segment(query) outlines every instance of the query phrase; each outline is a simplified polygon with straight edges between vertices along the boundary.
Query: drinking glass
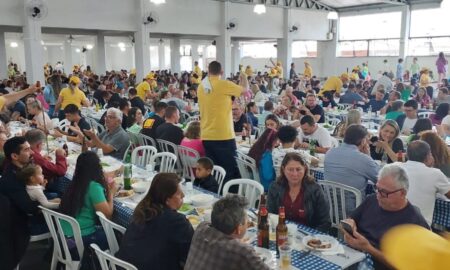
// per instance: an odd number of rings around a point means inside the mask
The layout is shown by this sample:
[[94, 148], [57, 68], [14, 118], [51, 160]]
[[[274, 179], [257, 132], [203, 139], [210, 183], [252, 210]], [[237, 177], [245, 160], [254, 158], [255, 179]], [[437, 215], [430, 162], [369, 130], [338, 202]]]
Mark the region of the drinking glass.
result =
[[285, 270], [286, 270], [290, 269], [291, 263], [292, 249], [290, 245], [286, 243], [280, 247], [279, 246], [280, 256], [280, 269]]

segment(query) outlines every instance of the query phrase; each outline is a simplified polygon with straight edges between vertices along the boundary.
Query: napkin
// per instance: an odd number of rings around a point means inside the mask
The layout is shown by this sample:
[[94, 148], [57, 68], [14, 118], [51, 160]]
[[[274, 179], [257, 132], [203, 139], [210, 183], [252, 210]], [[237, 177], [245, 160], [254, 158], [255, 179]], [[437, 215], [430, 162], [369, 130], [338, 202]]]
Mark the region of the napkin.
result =
[[211, 82], [210, 84], [209, 77], [207, 76], [202, 80], [201, 84], [203, 85], [204, 91], [207, 94], [211, 93], [212, 89]]

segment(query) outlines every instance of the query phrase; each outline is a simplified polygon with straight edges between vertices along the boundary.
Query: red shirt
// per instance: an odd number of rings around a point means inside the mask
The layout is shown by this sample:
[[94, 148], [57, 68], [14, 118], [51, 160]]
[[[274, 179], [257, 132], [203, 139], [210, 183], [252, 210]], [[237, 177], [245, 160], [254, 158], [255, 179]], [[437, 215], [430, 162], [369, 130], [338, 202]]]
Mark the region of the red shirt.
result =
[[289, 188], [287, 188], [283, 198], [283, 205], [285, 208], [286, 219], [297, 222], [304, 225], [307, 225], [306, 214], [304, 206], [304, 196], [303, 187], [293, 202], [289, 194]]
[[48, 180], [50, 182], [56, 177], [60, 177], [65, 175], [67, 170], [67, 166], [66, 157], [64, 156], [56, 155], [56, 159], [55, 163], [52, 162], [43, 157], [40, 153], [32, 151], [32, 156], [35, 164], [41, 166], [43, 171], [44, 178]]

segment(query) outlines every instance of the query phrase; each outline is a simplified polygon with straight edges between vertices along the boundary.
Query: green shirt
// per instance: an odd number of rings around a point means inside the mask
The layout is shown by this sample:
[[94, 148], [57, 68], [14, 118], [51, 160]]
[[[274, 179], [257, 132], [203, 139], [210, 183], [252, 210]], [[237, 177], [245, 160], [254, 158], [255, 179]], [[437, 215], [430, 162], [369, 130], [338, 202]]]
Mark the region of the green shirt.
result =
[[143, 127], [139, 125], [135, 123], [135, 125], [134, 123], [131, 127], [127, 128], [127, 131], [129, 131], [135, 134], [139, 134], [142, 128]]
[[[95, 205], [107, 201], [105, 195], [105, 191], [102, 185], [92, 180], [89, 184], [84, 200], [84, 204], [75, 218], [78, 222], [80, 226], [81, 230], [81, 235], [83, 236], [91, 234], [95, 232], [96, 214]], [[65, 222], [61, 222], [62, 227], [65, 235], [69, 237], [73, 237], [73, 232], [71, 226]]]
[[390, 112], [385, 115], [385, 119], [388, 120], [396, 120], [398, 116], [402, 115], [404, 113], [400, 111], [392, 111]]

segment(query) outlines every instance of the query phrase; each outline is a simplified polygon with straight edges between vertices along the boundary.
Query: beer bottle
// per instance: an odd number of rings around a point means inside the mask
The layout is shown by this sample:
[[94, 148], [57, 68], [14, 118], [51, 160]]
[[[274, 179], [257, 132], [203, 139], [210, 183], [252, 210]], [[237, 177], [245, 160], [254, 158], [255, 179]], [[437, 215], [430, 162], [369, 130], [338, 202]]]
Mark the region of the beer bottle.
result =
[[262, 205], [259, 212], [259, 219], [257, 237], [257, 243], [258, 247], [269, 249], [269, 228], [268, 217], [268, 213], [267, 209], [265, 205]]
[[266, 198], [264, 192], [262, 195], [261, 193], [259, 206], [258, 213], [258, 219], [257, 221], [259, 226], [260, 220], [261, 209], [263, 206], [266, 207]]
[[279, 209], [279, 219], [278, 224], [276, 228], [276, 243], [277, 253], [279, 253], [279, 247], [280, 247], [286, 243], [288, 239], [288, 230], [287, 226], [285, 222], [285, 208], [282, 206], [280, 206]]
[[88, 149], [86, 141], [86, 137], [84, 136], [83, 135], [82, 144], [82, 153], [84, 153], [88, 151]]

